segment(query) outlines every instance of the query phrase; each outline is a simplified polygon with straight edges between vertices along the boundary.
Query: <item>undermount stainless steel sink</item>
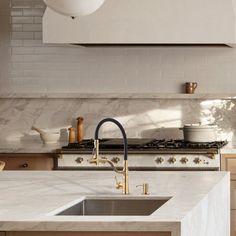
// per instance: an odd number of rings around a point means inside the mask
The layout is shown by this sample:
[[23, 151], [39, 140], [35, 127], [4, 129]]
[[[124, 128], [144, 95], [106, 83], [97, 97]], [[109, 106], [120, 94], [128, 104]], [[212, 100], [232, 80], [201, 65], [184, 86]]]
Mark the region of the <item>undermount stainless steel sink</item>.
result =
[[171, 198], [162, 198], [158, 199], [148, 198], [143, 199], [115, 198], [86, 198], [79, 202], [56, 214], [58, 216], [133, 216], [131, 215], [140, 216], [145, 216], [150, 215], [168, 201]]

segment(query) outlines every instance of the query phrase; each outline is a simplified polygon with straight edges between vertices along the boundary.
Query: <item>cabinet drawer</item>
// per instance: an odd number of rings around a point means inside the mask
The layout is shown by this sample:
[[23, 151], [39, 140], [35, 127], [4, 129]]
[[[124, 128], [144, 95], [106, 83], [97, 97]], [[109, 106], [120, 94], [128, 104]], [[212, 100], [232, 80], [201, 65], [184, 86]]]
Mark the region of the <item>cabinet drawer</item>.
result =
[[236, 180], [236, 155], [234, 154], [230, 154], [226, 155], [222, 155], [221, 160], [221, 170], [230, 171], [231, 173], [231, 179]]
[[232, 181], [230, 182], [231, 188], [231, 208], [232, 210], [236, 210], [236, 181]]
[[23, 154], [15, 154], [17, 155], [6, 156], [8, 157], [0, 156], [0, 160], [5, 162], [6, 164], [4, 170], [52, 170], [54, 166], [54, 161], [53, 157], [44, 155], [35, 155], [29, 154], [31, 155]]
[[236, 210], [231, 210], [231, 236], [236, 236]]

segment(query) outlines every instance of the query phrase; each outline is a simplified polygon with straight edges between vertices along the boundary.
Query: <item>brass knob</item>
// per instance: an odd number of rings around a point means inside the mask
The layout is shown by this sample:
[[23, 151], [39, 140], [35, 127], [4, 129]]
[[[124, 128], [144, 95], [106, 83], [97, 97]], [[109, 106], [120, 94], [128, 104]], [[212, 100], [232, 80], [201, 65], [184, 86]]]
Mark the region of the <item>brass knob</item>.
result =
[[116, 185], [116, 189], [122, 189], [123, 188], [123, 184], [120, 182], [119, 181]]
[[160, 164], [164, 162], [164, 159], [161, 157], [160, 157], [156, 159], [156, 163]]
[[176, 162], [176, 158], [172, 157], [173, 158], [169, 158], [168, 162], [172, 164], [174, 164]]
[[179, 161], [183, 164], [186, 164], [188, 161], [189, 160], [185, 157], [186, 158], [183, 158]]
[[116, 189], [122, 189], [123, 187], [123, 183], [118, 181], [116, 176], [115, 175], [116, 185]]
[[116, 157], [114, 157], [110, 160], [115, 164], [116, 164], [120, 162], [120, 158]]
[[195, 164], [199, 164], [203, 161], [199, 158], [195, 158], [194, 161]]
[[75, 161], [79, 164], [80, 164], [85, 160], [81, 157], [78, 157]]
[[144, 183], [141, 185], [137, 185], [136, 188], [138, 187], [142, 187], [143, 191], [142, 194], [145, 195], [149, 195], [149, 184], [148, 183]]
[[29, 166], [28, 163], [25, 163], [20, 166], [23, 168], [27, 168]]

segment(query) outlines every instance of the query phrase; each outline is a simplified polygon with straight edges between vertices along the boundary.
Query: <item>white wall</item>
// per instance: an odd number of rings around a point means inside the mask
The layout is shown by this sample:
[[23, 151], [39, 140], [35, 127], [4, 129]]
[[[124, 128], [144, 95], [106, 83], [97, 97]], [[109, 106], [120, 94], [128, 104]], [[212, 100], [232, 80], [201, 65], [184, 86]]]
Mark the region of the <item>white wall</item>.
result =
[[[42, 36], [42, 18], [45, 8], [43, 0], [0, 0], [0, 46], [1, 53], [0, 66], [1, 71], [0, 76], [0, 92], [24, 93], [41, 92], [45, 93], [64, 92], [100, 93], [107, 92], [152, 92], [177, 93], [182, 91], [182, 84], [187, 81], [195, 81], [199, 82], [198, 92], [207, 93], [226, 92], [234, 93], [236, 84], [236, 50], [229, 48], [205, 47], [178, 47], [126, 48], [83, 48], [75, 46], [65, 46], [43, 45], [41, 40]], [[9, 28], [9, 24], [8, 20], [12, 22]], [[7, 40], [10, 35], [12, 40]]]
[[[42, 44], [42, 17], [45, 7], [42, 0], [0, 0], [0, 93], [30, 93], [83, 92], [99, 93], [108, 92], [155, 92], [176, 93], [182, 91], [182, 83], [189, 81], [198, 81], [200, 85], [198, 91], [207, 93], [214, 92], [236, 92], [236, 50], [229, 48], [203, 47], [137, 48], [84, 48], [73, 46], [56, 46]], [[99, 119], [109, 116], [119, 119], [124, 125], [129, 137], [144, 137], [177, 138], [183, 137], [177, 128], [184, 124], [202, 121], [219, 124], [220, 130], [220, 138], [235, 141], [236, 113], [235, 101], [213, 100], [215, 101], [185, 100], [157, 100], [151, 99], [147, 100], [137, 99], [64, 99], [0, 99], [0, 125], [1, 135], [0, 139], [26, 141], [31, 140], [34, 134], [30, 130], [32, 125], [49, 129], [61, 129], [74, 125], [76, 116], [84, 116], [86, 121], [86, 137], [93, 138], [94, 129]], [[112, 128], [108, 132], [106, 128], [103, 133], [108, 136], [116, 136], [121, 135]]]

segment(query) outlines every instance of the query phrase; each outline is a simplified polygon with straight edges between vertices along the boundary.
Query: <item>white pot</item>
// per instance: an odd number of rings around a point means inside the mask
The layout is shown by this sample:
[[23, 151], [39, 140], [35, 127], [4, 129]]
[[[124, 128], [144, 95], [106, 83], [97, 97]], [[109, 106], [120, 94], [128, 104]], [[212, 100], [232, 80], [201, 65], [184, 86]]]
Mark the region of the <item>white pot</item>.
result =
[[213, 142], [217, 140], [216, 135], [217, 126], [213, 125], [209, 125], [193, 124], [187, 124], [180, 130], [183, 130], [184, 138], [185, 141], [192, 142]]
[[42, 140], [45, 144], [50, 144], [57, 143], [59, 141], [60, 137], [60, 133], [59, 132], [57, 133], [48, 133], [40, 134], [40, 136]]

